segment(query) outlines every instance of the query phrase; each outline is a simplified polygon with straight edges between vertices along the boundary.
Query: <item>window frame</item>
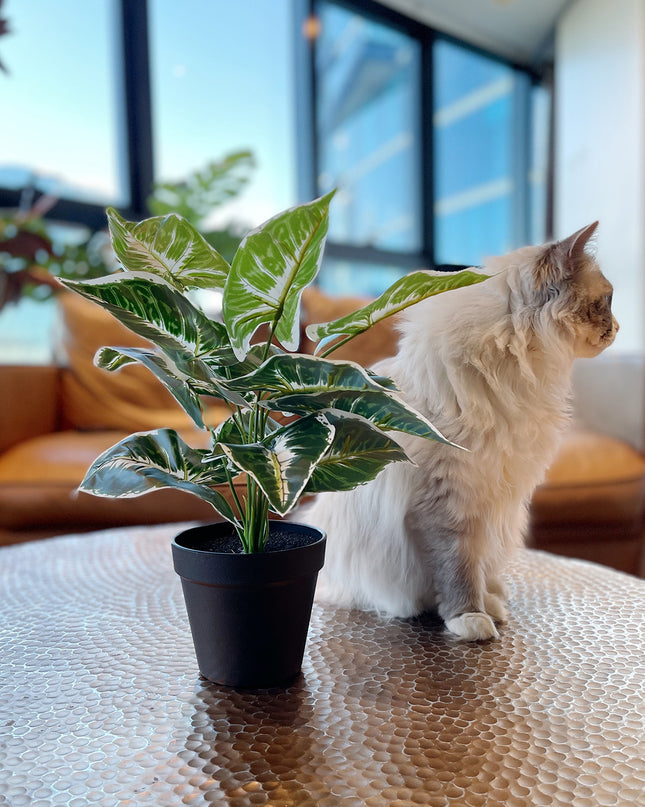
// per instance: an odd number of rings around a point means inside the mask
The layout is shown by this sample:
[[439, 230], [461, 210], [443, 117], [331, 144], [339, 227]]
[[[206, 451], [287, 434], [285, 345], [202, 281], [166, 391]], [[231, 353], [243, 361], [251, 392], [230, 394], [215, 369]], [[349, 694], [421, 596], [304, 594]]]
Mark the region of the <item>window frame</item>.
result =
[[[401, 252], [331, 241], [327, 242], [326, 253], [330, 258], [368, 264], [397, 265], [406, 270], [421, 266], [440, 268], [434, 260], [433, 91], [433, 45], [440, 38], [509, 66], [525, 77], [519, 100], [526, 114], [517, 116], [514, 134], [516, 162], [514, 169], [515, 185], [521, 195], [516, 206], [521, 212], [513, 234], [518, 242], [528, 242], [530, 203], [527, 180], [530, 156], [529, 135], [531, 128], [530, 90], [535, 83], [550, 85], [548, 67], [543, 73], [515, 63], [432, 28], [373, 0], [323, 0], [405, 33], [420, 44], [421, 59], [418, 98], [418, 126], [419, 194], [421, 202], [422, 246], [417, 252]], [[116, 122], [124, 148], [123, 169], [130, 204], [117, 206], [126, 218], [137, 220], [149, 216], [146, 201], [152, 191], [154, 176], [153, 132], [151, 90], [148, 0], [115, 0], [117, 22], [116, 63], [121, 65], [119, 80], [121, 90]], [[302, 202], [317, 196], [318, 154], [316, 119], [315, 39], [302, 36], [304, 22], [314, 15], [317, 0], [294, 0], [296, 160], [297, 194]], [[46, 214], [49, 219], [86, 226], [93, 230], [105, 228], [105, 206], [62, 197]], [[547, 236], [551, 235], [553, 216], [553, 149], [551, 136], [549, 149], [545, 220]], [[0, 208], [18, 208], [24, 191], [0, 187]], [[35, 190], [34, 202], [43, 194]]]
[[[512, 238], [519, 245], [530, 241], [531, 202], [528, 183], [531, 156], [529, 139], [532, 125], [531, 90], [537, 84], [548, 84], [548, 74], [518, 64], [419, 22], [373, 0], [296, 0], [297, 118], [299, 145], [298, 156], [298, 193], [301, 200], [311, 199], [318, 195], [317, 178], [319, 174], [316, 109], [317, 80], [315, 67], [316, 38], [303, 36], [306, 21], [315, 18], [317, 4], [323, 2], [360, 15], [379, 24], [397, 29], [418, 42], [421, 55], [418, 97], [418, 163], [420, 167], [418, 192], [421, 200], [422, 247], [416, 252], [385, 250], [371, 246], [358, 246], [328, 239], [326, 245], [326, 256], [333, 259], [351, 261], [356, 264], [399, 265], [403, 271], [421, 267], [450, 270], [463, 268], [463, 264], [438, 264], [435, 259], [434, 172], [434, 129], [433, 56], [435, 42], [442, 41], [451, 43], [511, 68], [514, 72], [514, 103], [523, 113], [514, 116], [513, 141], [513, 161], [514, 209]], [[546, 194], [545, 227], [549, 237], [552, 223], [552, 157], [550, 148]]]
[[[117, 40], [114, 44], [116, 51], [115, 65], [122, 65], [118, 79], [120, 90], [115, 124], [118, 128], [117, 137], [125, 145], [123, 171], [129, 203], [125, 205], [115, 205], [126, 218], [141, 219], [148, 215], [146, 200], [151, 193], [153, 181], [153, 155], [148, 23], [148, 0], [117, 0], [114, 11], [117, 16]], [[49, 219], [66, 223], [84, 225], [94, 231], [106, 228], [105, 205], [78, 201], [68, 198], [61, 198], [44, 216]], [[33, 189], [13, 189], [0, 187], [0, 208], [20, 208], [24, 191]], [[34, 190], [33, 202], [44, 195], [40, 190]]]

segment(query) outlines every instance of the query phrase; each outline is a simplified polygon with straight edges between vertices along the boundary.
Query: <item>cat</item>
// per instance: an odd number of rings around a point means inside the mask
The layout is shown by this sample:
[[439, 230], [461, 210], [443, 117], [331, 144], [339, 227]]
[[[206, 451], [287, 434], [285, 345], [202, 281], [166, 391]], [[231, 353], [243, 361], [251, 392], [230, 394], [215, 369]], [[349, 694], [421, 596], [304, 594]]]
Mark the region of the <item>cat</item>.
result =
[[506, 559], [522, 542], [527, 525], [528, 503], [556, 452], [562, 433], [570, 419], [571, 374], [574, 358], [596, 356], [613, 342], [619, 326], [611, 311], [612, 289], [587, 246], [598, 225], [597, 221], [561, 241], [521, 249], [488, 261], [481, 271], [490, 276], [486, 281], [427, 299], [407, 309], [401, 320], [398, 354], [375, 364], [373, 370], [394, 380], [403, 398], [430, 419], [442, 434], [467, 450], [393, 432], [413, 462], [391, 464], [372, 481], [349, 492], [320, 494], [310, 507], [305, 519], [327, 532], [327, 558], [318, 582], [317, 599], [341, 606], [374, 611], [384, 616], [406, 618], [431, 610], [437, 611], [448, 631], [465, 641], [480, 641], [498, 637], [496, 623], [505, 622], [507, 590], [499, 578]]

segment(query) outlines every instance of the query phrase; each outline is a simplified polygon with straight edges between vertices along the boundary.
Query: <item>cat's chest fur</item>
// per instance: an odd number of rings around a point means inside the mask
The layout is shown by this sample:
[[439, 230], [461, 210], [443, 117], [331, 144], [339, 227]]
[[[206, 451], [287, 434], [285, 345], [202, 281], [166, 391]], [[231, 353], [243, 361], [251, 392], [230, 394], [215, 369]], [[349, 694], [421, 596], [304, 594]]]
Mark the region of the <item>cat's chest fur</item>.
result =
[[[435, 301], [426, 310], [420, 308], [412, 319], [402, 325], [401, 347], [397, 356], [379, 363], [374, 369], [393, 378], [399, 388], [401, 397], [423, 414], [448, 438], [468, 450], [464, 452], [413, 438], [404, 438], [406, 451], [425, 476], [439, 471], [450, 475], [450, 464], [468, 468], [472, 478], [472, 487], [507, 500], [525, 497], [541, 480], [570, 418], [572, 350], [551, 350], [531, 335], [517, 333], [511, 317], [502, 317], [487, 327], [480, 322], [479, 334], [474, 337], [473, 322], [477, 307], [447, 311], [439, 308]], [[432, 321], [431, 333], [426, 327]]]

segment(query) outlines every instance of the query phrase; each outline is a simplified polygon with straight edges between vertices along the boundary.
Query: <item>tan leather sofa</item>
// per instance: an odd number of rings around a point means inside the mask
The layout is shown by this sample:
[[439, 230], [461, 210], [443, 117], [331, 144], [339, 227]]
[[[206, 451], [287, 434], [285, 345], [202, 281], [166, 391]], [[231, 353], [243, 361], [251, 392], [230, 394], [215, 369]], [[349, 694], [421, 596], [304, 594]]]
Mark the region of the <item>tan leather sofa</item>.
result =
[[[215, 513], [208, 504], [188, 494], [163, 490], [130, 499], [103, 499], [75, 492], [86, 469], [99, 453], [130, 432], [168, 425], [182, 430], [190, 443], [202, 437], [190, 427], [172, 398], [145, 369], [127, 366], [114, 375], [93, 367], [92, 359], [99, 346], [132, 344], [137, 341], [109, 315], [73, 294], [60, 296], [60, 326], [56, 341], [57, 362], [50, 366], [0, 366], [2, 413], [0, 424], [0, 544], [114, 526], [212, 519]], [[576, 374], [578, 424], [565, 439], [559, 455], [533, 500], [529, 544], [561, 554], [593, 560], [636, 574], [644, 574], [645, 459], [642, 452], [643, 362], [600, 357]], [[337, 351], [337, 358], [351, 358], [367, 365], [395, 350], [396, 335], [389, 321]], [[312, 288], [306, 294], [303, 307], [305, 323], [332, 319], [357, 308], [361, 299], [332, 299]], [[609, 388], [622, 383], [622, 398], [630, 398], [633, 421], [618, 416]], [[224, 407], [209, 409], [209, 419], [215, 424], [227, 414]], [[590, 399], [601, 403], [603, 389], [606, 408], [590, 406]], [[303, 351], [312, 346], [303, 338]]]
[[[129, 433], [165, 426], [180, 428], [188, 433], [194, 430], [168, 393], [139, 367], [128, 367], [112, 375], [93, 366], [93, 357], [100, 344], [145, 344], [99, 308], [72, 294], [62, 294], [59, 299], [60, 322], [55, 347], [59, 362], [51, 366], [0, 366], [0, 388], [2, 396], [2, 416], [0, 422], [0, 544], [57, 534], [129, 524], [212, 518], [213, 508], [195, 497], [171, 491], [160, 491], [135, 499], [104, 499], [75, 492], [84, 472], [99, 454]], [[211, 413], [213, 422], [225, 415], [223, 409]], [[196, 431], [186, 439], [202, 439], [201, 433]]]
[[641, 355], [624, 355], [610, 350], [596, 358], [578, 360], [574, 366], [574, 421], [544, 482], [536, 491], [532, 501], [529, 543], [555, 553], [591, 560], [645, 577], [645, 547], [644, 534], [645, 512], [645, 358]]

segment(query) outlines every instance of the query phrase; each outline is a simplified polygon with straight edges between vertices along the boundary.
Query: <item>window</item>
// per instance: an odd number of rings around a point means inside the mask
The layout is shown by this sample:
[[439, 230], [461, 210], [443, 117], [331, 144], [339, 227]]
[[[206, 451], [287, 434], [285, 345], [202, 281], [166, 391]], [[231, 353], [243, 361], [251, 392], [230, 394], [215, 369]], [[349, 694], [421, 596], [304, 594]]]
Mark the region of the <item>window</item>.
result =
[[533, 84], [531, 88], [531, 136], [528, 184], [529, 188], [529, 239], [531, 243], [541, 243], [550, 237], [549, 226], [546, 220], [550, 209], [549, 200], [549, 182], [551, 151], [550, 145], [551, 123], [551, 88], [545, 84]]
[[319, 275], [316, 282], [319, 287], [328, 294], [333, 296], [340, 295], [374, 297], [378, 296], [404, 274], [406, 270], [400, 266], [389, 266], [378, 263], [360, 263], [360, 276], [356, 278], [356, 262], [345, 260], [339, 260], [326, 255]]
[[343, 0], [318, 0], [305, 4], [311, 17], [306, 28], [312, 53], [301, 52], [301, 69], [311, 66], [310, 95], [300, 93], [301, 108], [309, 110], [313, 123], [300, 129], [309, 134], [310, 146], [301, 150], [300, 174], [310, 180], [301, 187], [301, 197], [317, 195], [339, 188], [332, 207], [326, 259], [320, 275], [320, 286], [331, 291], [376, 294], [411, 268], [478, 265], [487, 257], [545, 237], [550, 93], [526, 71], [443, 36], [382, 6]]
[[[10, 73], [0, 73], [4, 115], [0, 143], [0, 216], [49, 193], [59, 198], [48, 214], [48, 220], [80, 224], [95, 230], [106, 227], [105, 206], [114, 205], [128, 219], [143, 218], [154, 180], [180, 182], [189, 174], [233, 152], [250, 149], [256, 166], [238, 203], [223, 205], [214, 226], [235, 224], [234, 237], [296, 202], [293, 0], [245, 0], [240, 4], [222, 0], [187, 0], [179, 6], [169, 0], [6, 0], [1, 10], [12, 32], [2, 38], [0, 57]], [[0, 361], [47, 362], [51, 356], [48, 337], [56, 314], [53, 302], [25, 298], [0, 310]], [[0, 267], [8, 264], [0, 253]]]
[[[208, 0], [185, 0], [180, 7], [169, 0], [5, 0], [2, 9], [12, 33], [1, 38], [0, 57], [10, 72], [0, 74], [4, 121], [0, 131], [0, 209], [16, 208], [23, 200], [49, 192], [60, 198], [47, 217], [94, 230], [105, 228], [105, 205], [115, 205], [127, 219], [142, 218], [155, 180], [176, 182], [235, 151], [250, 149], [257, 164], [239, 200], [213, 213], [213, 226], [237, 224], [239, 233], [289, 206], [339, 188], [332, 206], [328, 244], [319, 283], [329, 291], [376, 295], [401, 275], [417, 267], [480, 263], [487, 254], [545, 238], [550, 92], [526, 72], [443, 36], [383, 5], [365, 0]], [[26, 300], [23, 307], [0, 310], [0, 361], [49, 360], [43, 337], [53, 316], [47, 305]]]
[[316, 124], [319, 147], [318, 186], [321, 193], [337, 188], [329, 235], [330, 240], [355, 245], [367, 245], [381, 249], [418, 252], [422, 243], [421, 199], [417, 192], [417, 178], [419, 174], [420, 136], [418, 114], [420, 49], [418, 43], [404, 34], [329, 4], [320, 4], [321, 33], [316, 46], [317, 91], [316, 96]]
[[[95, 0], [91, 3], [65, 0], [53, 4], [45, 0], [9, 0], [3, 6], [3, 16], [9, 19], [10, 34], [2, 38], [2, 60], [8, 72], [0, 73], [3, 119], [0, 129], [0, 206], [6, 209], [29, 204], [43, 192], [60, 200], [52, 209], [63, 219], [69, 216], [72, 221], [85, 221], [85, 210], [96, 227], [105, 205], [129, 206], [130, 198], [127, 175], [128, 159], [123, 150], [122, 87], [119, 54], [117, 48], [119, 25], [116, 0]], [[39, 300], [37, 293], [0, 310], [0, 362], [43, 363], [51, 359], [50, 341], [56, 313], [52, 299]], [[65, 230], [50, 233], [55, 242], [68, 239]]]
[[58, 197], [105, 205], [127, 205], [129, 201], [124, 160], [119, 148], [120, 140], [118, 103], [120, 88], [115, 45], [117, 20], [114, 0], [94, 0], [90, 3], [62, 0], [53, 4], [47, 0], [11, 0], [2, 7], [11, 24], [11, 35], [2, 38], [2, 55], [9, 74], [0, 73], [3, 115], [0, 130], [0, 188], [16, 190], [30, 186]]
[[514, 216], [521, 215], [515, 193], [526, 178], [514, 174], [514, 131], [515, 71], [507, 65], [450, 42], [438, 40], [434, 48], [433, 90], [435, 254], [437, 263], [477, 265], [486, 255], [501, 254], [512, 248], [514, 239]]
[[177, 4], [166, 0], [149, 0], [154, 179], [176, 181], [229, 153], [248, 150], [253, 154], [255, 166], [248, 186], [242, 195], [223, 211], [225, 218], [235, 217], [248, 226], [255, 226], [296, 202], [293, 70], [294, 57], [293, 9], [291, 0], [246, 0], [236, 3], [225, 0], [184, 0], [179, 11]]

